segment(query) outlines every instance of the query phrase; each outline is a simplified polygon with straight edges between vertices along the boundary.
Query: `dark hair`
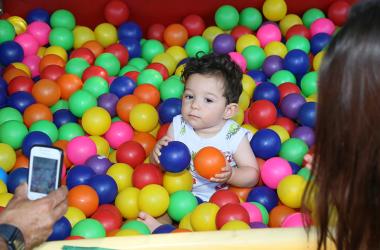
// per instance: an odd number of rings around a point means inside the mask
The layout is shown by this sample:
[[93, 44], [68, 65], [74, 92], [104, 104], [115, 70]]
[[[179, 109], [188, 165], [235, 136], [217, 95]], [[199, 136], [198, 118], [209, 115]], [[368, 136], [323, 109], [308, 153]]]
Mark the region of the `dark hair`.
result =
[[182, 78], [185, 82], [193, 74], [198, 74], [217, 77], [223, 81], [224, 89], [224, 95], [227, 100], [227, 104], [232, 103], [238, 103], [239, 98], [242, 92], [242, 72], [237, 64], [232, 61], [229, 55], [224, 54], [220, 55], [214, 54], [213, 53], [204, 55], [203, 53], [197, 53], [195, 57], [188, 60], [185, 66], [184, 70], [182, 74]]
[[318, 249], [326, 246], [328, 238], [332, 239], [338, 250], [345, 249], [380, 249], [380, 101], [380, 1], [363, 1], [352, 7], [349, 18], [344, 26], [337, 34], [330, 44], [324, 57], [319, 74], [318, 112], [316, 126], [316, 143], [312, 173], [314, 177], [313, 181], [308, 183], [304, 198], [304, 207], [310, 202], [314, 202], [313, 213], [318, 231]]

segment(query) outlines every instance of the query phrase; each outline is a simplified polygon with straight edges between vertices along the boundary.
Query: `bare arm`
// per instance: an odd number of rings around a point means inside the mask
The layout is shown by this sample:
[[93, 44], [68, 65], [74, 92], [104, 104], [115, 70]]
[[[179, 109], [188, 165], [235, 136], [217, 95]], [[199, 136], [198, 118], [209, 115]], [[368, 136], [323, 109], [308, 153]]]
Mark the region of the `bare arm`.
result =
[[150, 155], [150, 162], [157, 165], [160, 163], [159, 158], [159, 157], [161, 154], [161, 148], [164, 146], [168, 145], [169, 142], [173, 140], [174, 136], [173, 127], [171, 123], [170, 125], [166, 134], [166, 135], [161, 138], [156, 144]]

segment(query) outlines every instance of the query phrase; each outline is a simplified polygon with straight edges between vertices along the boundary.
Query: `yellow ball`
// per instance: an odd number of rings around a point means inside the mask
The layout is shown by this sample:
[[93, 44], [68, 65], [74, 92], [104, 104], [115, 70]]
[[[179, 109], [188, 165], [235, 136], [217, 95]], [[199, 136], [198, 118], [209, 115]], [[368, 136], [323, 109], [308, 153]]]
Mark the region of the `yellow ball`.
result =
[[116, 156], [116, 150], [112, 151], [112, 149], [109, 150], [111, 151], [109, 157], [108, 155], [108, 160], [109, 160], [113, 163], [117, 163]]
[[141, 233], [136, 230], [130, 229], [123, 229], [119, 231], [113, 236], [130, 236], [141, 235]]
[[163, 178], [163, 187], [171, 194], [177, 191], [183, 190], [190, 191], [192, 190], [193, 183], [193, 179], [192, 176], [188, 170], [184, 170], [184, 171], [176, 173], [170, 172], [165, 172]]
[[287, 6], [285, 1], [283, 0], [266, 0], [263, 5], [263, 14], [266, 18], [267, 19], [271, 21], [279, 21], [283, 18], [284, 18], [287, 12]]
[[51, 46], [47, 48], [46, 48], [44, 56], [45, 55], [54, 54], [59, 56], [60, 57], [65, 61], [67, 61], [67, 53], [65, 49], [59, 46]]
[[283, 18], [281, 19], [280, 24], [279, 24], [282, 35], [285, 36], [287, 32], [292, 26], [300, 24], [303, 24], [302, 20], [298, 15], [294, 14], [288, 14]]
[[193, 229], [191, 225], [191, 217], [192, 213], [189, 213], [183, 217], [180, 221], [178, 228], [183, 229], [187, 229], [193, 231]]
[[18, 62], [15, 62], [11, 64], [16, 68], [21, 70], [26, 73], [30, 78], [31, 76], [31, 72], [28, 66], [23, 63]]
[[155, 137], [157, 137], [157, 134], [160, 128], [161, 127], [159, 123], [158, 123], [156, 127], [152, 130], [149, 132], [149, 133]]
[[242, 85], [243, 91], [244, 91], [248, 94], [250, 98], [253, 96], [254, 91], [256, 87], [256, 84], [253, 78], [250, 76], [246, 74], [243, 74], [242, 79]]
[[37, 56], [41, 58], [45, 55], [46, 51], [46, 47], [40, 47], [37, 52]]
[[99, 107], [93, 107], [85, 111], [82, 117], [82, 126], [85, 131], [89, 134], [92, 135], [102, 135], [107, 132], [111, 125], [111, 117], [109, 113], [103, 108]]
[[107, 140], [100, 136], [96, 135], [93, 135], [89, 137], [95, 144], [97, 149], [97, 153], [98, 155], [102, 155], [106, 157], [109, 157], [110, 151], [110, 146]]
[[7, 17], [7, 21], [9, 21], [13, 26], [17, 35], [18, 35], [25, 32], [27, 27], [27, 22], [22, 18], [18, 16], [12, 16], [8, 18]]
[[258, 129], [254, 127], [250, 124], [243, 124], [242, 127], [250, 131], [251, 133], [252, 131], [253, 136], [258, 130]]
[[64, 216], [68, 219], [72, 227], [80, 221], [84, 219], [86, 219], [86, 215], [79, 209], [78, 208], [69, 206], [67, 211]]
[[285, 205], [292, 208], [299, 208], [301, 207], [302, 197], [305, 189], [306, 183], [305, 179], [301, 176], [297, 175], [289, 175], [291, 176], [287, 176], [281, 180], [279, 184], [277, 189], [277, 193], [281, 202]]
[[94, 31], [96, 40], [104, 47], [106, 47], [117, 42], [118, 38], [117, 34], [117, 30], [114, 25], [113, 25], [109, 23], [100, 23], [102, 24], [97, 25]]
[[142, 188], [138, 199], [138, 205], [141, 211], [143, 211], [149, 214], [154, 217], [157, 217], [162, 215], [165, 213], [169, 206], [169, 194], [167, 190], [163, 187], [159, 185], [155, 184], [149, 184]]
[[211, 46], [216, 36], [217, 36], [224, 33], [223, 30], [216, 26], [209, 26], [203, 31], [202, 36], [204, 38], [209, 42], [210, 46]]
[[244, 111], [245, 110], [249, 107], [250, 103], [250, 99], [251, 99], [248, 93], [243, 90], [239, 98], [238, 103], [239, 107]]
[[318, 71], [320, 67], [322, 61], [325, 54], [325, 51], [323, 50], [319, 52], [318, 52], [313, 59], [313, 67], [315, 71]]
[[176, 62], [177, 64], [182, 60], [188, 57], [188, 56], [185, 49], [183, 47], [177, 46], [170, 46], [166, 51], [166, 53], [172, 56]]
[[0, 193], [0, 206], [2, 207], [6, 207], [11, 199], [13, 198], [13, 194], [11, 193]]
[[256, 36], [252, 34], [243, 34], [245, 35], [240, 36], [237, 41], [236, 44], [236, 50], [237, 52], [242, 53], [242, 52], [246, 47], [251, 46], [256, 46], [260, 47], [260, 42]]
[[233, 221], [229, 221], [223, 225], [220, 229], [221, 231], [232, 230], [246, 230], [250, 229], [250, 226], [246, 223], [242, 221], [238, 220], [231, 220]]
[[0, 181], [0, 193], [7, 193], [8, 191], [6, 184], [1, 180]]
[[157, 55], [152, 59], [152, 63], [160, 63], [164, 65], [167, 68], [169, 75], [172, 75], [176, 69], [177, 63], [174, 57], [168, 53], [161, 53]]
[[127, 219], [136, 219], [138, 215], [139, 211], [138, 201], [139, 197], [140, 190], [134, 187], [127, 187], [117, 194], [115, 201], [115, 205], [119, 210], [123, 217]]
[[159, 117], [158, 114], [157, 110], [151, 105], [146, 103], [142, 103], [135, 105], [132, 109], [130, 113], [130, 123], [131, 125], [136, 131], [141, 132], [148, 132], [152, 130], [157, 126]]
[[219, 210], [219, 208], [216, 204], [207, 202], [199, 205], [194, 209], [191, 215], [190, 219], [192, 228], [196, 231], [209, 231], [216, 230], [216, 216]]
[[310, 95], [310, 96], [305, 98], [306, 101], [309, 102], [317, 102], [318, 101], [318, 97], [316, 92], [315, 94]]
[[7, 144], [3, 143], [0, 143], [0, 167], [4, 169], [7, 172], [9, 172], [13, 167], [16, 161], [16, 154], [13, 148]]
[[74, 41], [74, 49], [80, 48], [83, 44], [89, 41], [96, 40], [96, 38], [94, 32], [89, 28], [85, 26], [77, 26], [73, 29]]
[[118, 189], [119, 192], [123, 190], [128, 187], [132, 187], [133, 186], [132, 181], [133, 168], [127, 164], [123, 163], [115, 163], [107, 170], [106, 174], [113, 178], [115, 181], [117, 185]]
[[276, 55], [282, 57], [280, 58], [284, 58], [288, 52], [287, 49], [286, 45], [281, 42], [277, 41], [273, 41], [269, 43], [264, 47], [264, 51], [267, 57], [271, 56], [272, 55]]
[[187, 64], [180, 64], [182, 65], [178, 66], [175, 72], [175, 75], [179, 77], [181, 77], [183, 73], [184, 69], [186, 65]]
[[231, 118], [240, 125], [243, 123], [244, 119], [244, 112], [240, 106], [239, 105], [238, 110], [234, 117]]
[[267, 128], [270, 129], [274, 131], [280, 138], [281, 142], [282, 143], [289, 139], [290, 137], [288, 131], [283, 127], [279, 125], [272, 125]]

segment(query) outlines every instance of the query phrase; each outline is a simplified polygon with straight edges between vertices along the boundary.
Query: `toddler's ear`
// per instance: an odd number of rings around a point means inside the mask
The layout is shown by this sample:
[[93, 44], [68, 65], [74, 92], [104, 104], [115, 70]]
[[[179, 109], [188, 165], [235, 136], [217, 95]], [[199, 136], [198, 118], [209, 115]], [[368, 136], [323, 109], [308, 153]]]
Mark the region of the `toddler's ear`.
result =
[[235, 116], [237, 113], [239, 109], [239, 107], [237, 103], [231, 103], [227, 105], [225, 109], [223, 118], [225, 119], [229, 119]]

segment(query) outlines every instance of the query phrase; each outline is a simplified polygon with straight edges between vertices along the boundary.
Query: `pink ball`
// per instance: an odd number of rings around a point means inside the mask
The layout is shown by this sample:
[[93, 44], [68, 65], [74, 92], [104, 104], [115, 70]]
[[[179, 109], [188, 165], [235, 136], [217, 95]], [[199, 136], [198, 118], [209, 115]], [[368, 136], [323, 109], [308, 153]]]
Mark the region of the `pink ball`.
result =
[[121, 121], [117, 121], [113, 123], [112, 123], [109, 129], [105, 134], [104, 137], [108, 142], [113, 149], [117, 149], [122, 144], [127, 141], [131, 140], [133, 137], [133, 130], [131, 126], [127, 123]]
[[92, 156], [96, 154], [97, 152], [96, 144], [88, 137], [86, 136], [78, 136], [73, 139], [68, 143], [67, 148], [67, 154], [68, 158], [74, 165], [83, 164], [84, 164], [87, 159]]
[[285, 219], [284, 219], [281, 225], [281, 227], [287, 228], [288, 227], [301, 227], [308, 226], [311, 224], [311, 220], [309, 216], [306, 214], [298, 212], [288, 215]]
[[40, 46], [42, 46], [46, 45], [49, 41], [49, 35], [51, 30], [50, 26], [46, 23], [41, 21], [35, 21], [28, 25], [26, 32], [30, 34], [39, 42]]
[[335, 26], [333, 22], [330, 19], [326, 18], [319, 18], [312, 23], [310, 27], [311, 36], [313, 36], [318, 33], [326, 33], [330, 35], [332, 35], [335, 31]]
[[243, 73], [246, 71], [247, 63], [243, 55], [242, 55], [238, 52], [229, 52], [228, 54], [233, 62], [234, 62], [239, 66]]
[[277, 25], [270, 23], [264, 25], [259, 28], [256, 35], [260, 42], [261, 47], [264, 47], [269, 43], [273, 41], [281, 41], [281, 32]]
[[244, 202], [239, 204], [245, 208], [249, 215], [249, 222], [263, 222], [262, 214], [259, 208], [253, 204], [249, 202]]
[[39, 65], [41, 58], [39, 56], [35, 55], [28, 55], [30, 56], [25, 56], [22, 62], [23, 63], [28, 66], [29, 70], [30, 69], [32, 76], [33, 77], [39, 76], [40, 74], [39, 69]]
[[34, 36], [28, 33], [23, 33], [19, 35], [13, 40], [16, 42], [22, 47], [24, 52], [24, 56], [34, 55], [38, 53], [37, 52], [40, 46], [39, 42], [34, 37]]
[[264, 184], [273, 189], [276, 189], [280, 181], [285, 177], [292, 174], [292, 169], [290, 165], [287, 161], [280, 157], [275, 157], [268, 159], [263, 165], [261, 171], [261, 177], [264, 183]]

